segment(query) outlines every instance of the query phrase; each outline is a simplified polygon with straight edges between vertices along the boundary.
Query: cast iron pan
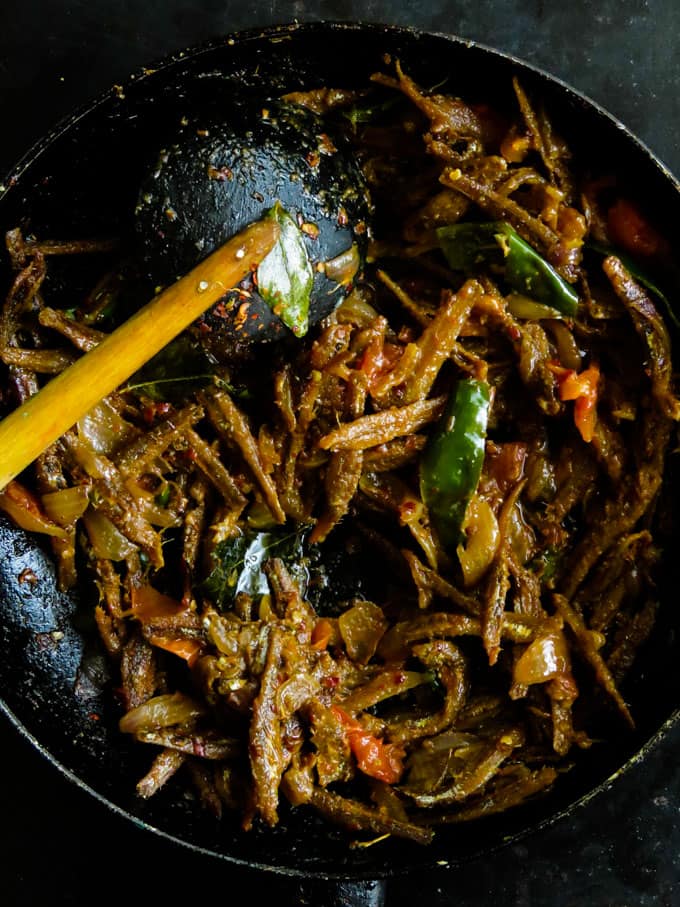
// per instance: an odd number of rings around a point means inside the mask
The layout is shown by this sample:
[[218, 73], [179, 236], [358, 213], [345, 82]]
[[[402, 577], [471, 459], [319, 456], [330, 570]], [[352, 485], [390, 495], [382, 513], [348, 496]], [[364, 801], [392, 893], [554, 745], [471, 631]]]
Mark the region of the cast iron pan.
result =
[[[627, 766], [640, 759], [677, 718], [680, 701], [680, 645], [670, 590], [677, 587], [676, 567], [669, 563], [659, 591], [663, 605], [655, 636], [643, 651], [625, 693], [638, 722], [636, 733], [618, 735], [584, 753], [549, 795], [499, 817], [439, 831], [428, 849], [393, 840], [364, 849], [350, 849], [346, 835], [324, 824], [304, 809], [283, 812], [280, 826], [243, 833], [229, 817], [218, 823], [171, 786], [147, 802], [137, 798], [133, 787], [149, 763], [147, 748], [132, 745], [116, 732], [117, 717], [106, 691], [105, 667], [91, 631], [91, 591], [67, 596], [57, 591], [51, 561], [41, 546], [4, 519], [0, 520], [0, 704], [14, 725], [74, 782], [140, 826], [219, 860], [309, 880], [334, 880], [323, 899], [326, 904], [341, 893], [346, 902], [380, 903], [380, 878], [442, 864], [454, 867], [558, 820], [599, 791], [607, 789]], [[401, 60], [406, 71], [425, 87], [450, 79], [450, 90], [472, 100], [511, 103], [511, 75], [518, 73], [526, 90], [544, 99], [553, 118], [577, 155], [622, 173], [670, 237], [680, 219], [680, 185], [642, 144], [608, 114], [560, 82], [508, 56], [453, 37], [372, 25], [315, 23], [238, 34], [177, 54], [132, 78], [123, 88], [104, 96], [60, 126], [19, 163], [0, 189], [0, 231], [19, 225], [45, 239], [126, 235], [131, 231], [135, 198], [149, 154], [159, 147], [159, 139], [183, 110], [198, 102], [208, 82], [222, 80], [277, 92], [325, 85], [364, 86], [370, 73], [382, 67], [384, 53]], [[86, 287], [91, 276], [65, 273], [54, 278], [54, 290], [72, 299]], [[38, 582], [22, 582], [30, 570]], [[0, 275], [6, 287], [9, 274]]]

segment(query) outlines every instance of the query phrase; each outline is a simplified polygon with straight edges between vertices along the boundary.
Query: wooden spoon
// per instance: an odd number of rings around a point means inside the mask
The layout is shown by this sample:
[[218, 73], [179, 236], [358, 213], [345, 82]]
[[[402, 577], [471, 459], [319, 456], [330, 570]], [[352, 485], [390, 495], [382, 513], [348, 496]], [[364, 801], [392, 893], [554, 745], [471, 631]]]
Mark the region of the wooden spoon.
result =
[[198, 264], [187, 274], [162, 292], [103, 340], [100, 344], [47, 383], [42, 389], [0, 423], [0, 491], [97, 403], [126, 380], [197, 318], [254, 270], [276, 244], [280, 231], [278, 225], [270, 218], [248, 226]]

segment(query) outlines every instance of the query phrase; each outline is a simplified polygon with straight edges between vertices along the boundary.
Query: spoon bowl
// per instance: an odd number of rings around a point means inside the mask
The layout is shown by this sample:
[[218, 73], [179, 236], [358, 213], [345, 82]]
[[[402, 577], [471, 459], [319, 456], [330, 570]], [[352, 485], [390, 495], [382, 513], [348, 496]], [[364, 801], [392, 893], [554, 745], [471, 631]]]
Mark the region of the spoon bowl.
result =
[[[367, 191], [359, 166], [342, 135], [330, 135], [324, 118], [303, 106], [276, 99], [248, 96], [235, 100], [225, 92], [202, 104], [200, 112], [181, 117], [177, 131], [159, 151], [142, 183], [136, 210], [136, 236], [145, 270], [153, 282], [166, 284], [176, 280], [229, 238], [279, 205], [296, 223], [313, 275], [308, 321], [311, 326], [330, 313], [346, 293], [365, 256], [370, 211]], [[194, 328], [204, 345], [219, 358], [228, 358], [238, 348], [252, 340], [273, 340], [290, 336], [289, 328], [263, 297], [252, 278], [248, 278], [199, 319]], [[337, 275], [325, 265], [345, 256], [348, 264]]]

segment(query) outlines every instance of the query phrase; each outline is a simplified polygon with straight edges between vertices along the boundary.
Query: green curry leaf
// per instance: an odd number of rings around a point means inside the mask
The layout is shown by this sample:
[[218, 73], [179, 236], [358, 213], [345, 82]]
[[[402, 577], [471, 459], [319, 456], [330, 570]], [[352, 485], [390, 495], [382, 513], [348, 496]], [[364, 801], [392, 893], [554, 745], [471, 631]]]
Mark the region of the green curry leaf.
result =
[[272, 250], [259, 265], [257, 271], [257, 280], [259, 293], [272, 310], [296, 336], [301, 337], [305, 335], [308, 329], [309, 310], [314, 274], [307, 252], [303, 234], [289, 213], [277, 202], [267, 215], [278, 223], [280, 230], [279, 239]]
[[270, 589], [263, 567], [266, 560], [274, 557], [282, 559], [293, 579], [297, 582], [301, 595], [305, 594], [309, 577], [304, 551], [304, 543], [308, 528], [304, 527], [297, 530], [284, 529], [262, 532], [248, 531], [218, 543], [211, 555], [212, 569], [202, 586], [204, 594], [219, 608], [229, 608], [240, 592], [256, 597], [269, 593]]

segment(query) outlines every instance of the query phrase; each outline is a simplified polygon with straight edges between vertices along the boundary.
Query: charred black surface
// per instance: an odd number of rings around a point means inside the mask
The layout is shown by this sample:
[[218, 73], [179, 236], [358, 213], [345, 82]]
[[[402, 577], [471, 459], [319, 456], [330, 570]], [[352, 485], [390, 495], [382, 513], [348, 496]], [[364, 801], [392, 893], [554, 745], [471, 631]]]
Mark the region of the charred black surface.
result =
[[[188, 107], [188, 115], [181, 115], [179, 131], [161, 148], [141, 189], [137, 209], [137, 234], [150, 281], [166, 284], [178, 278], [238, 231], [260, 218], [278, 202], [302, 228], [306, 250], [315, 273], [309, 323], [316, 323], [336, 306], [348, 289], [325, 276], [322, 265], [357, 244], [362, 259], [366, 251], [369, 214], [367, 191], [359, 168], [341, 137], [329, 135], [325, 120], [304, 107], [268, 98], [246, 96], [235, 103], [226, 83], [213, 83], [201, 102], [200, 112]], [[196, 326], [215, 354], [246, 338], [273, 339], [287, 335], [288, 329], [262, 298], [250, 278], [237, 291], [230, 292]]]

